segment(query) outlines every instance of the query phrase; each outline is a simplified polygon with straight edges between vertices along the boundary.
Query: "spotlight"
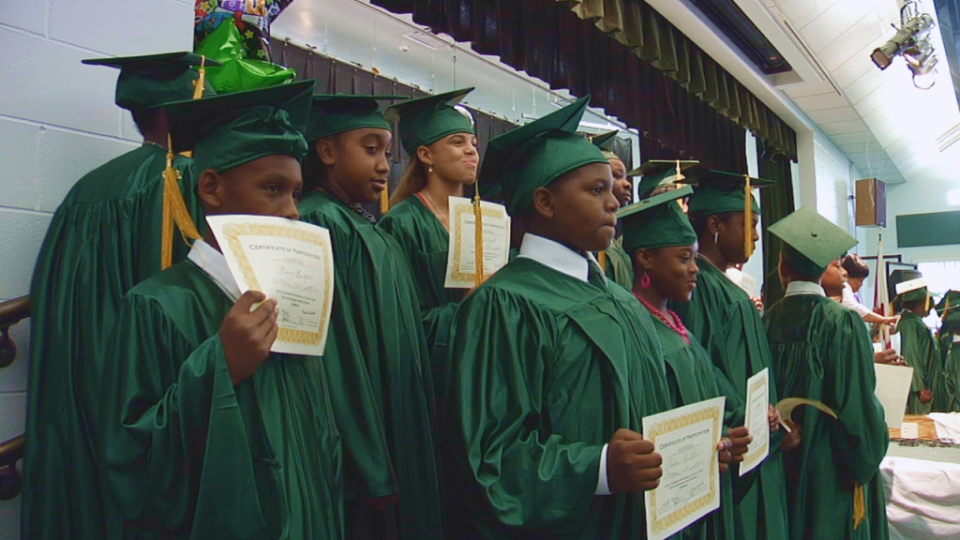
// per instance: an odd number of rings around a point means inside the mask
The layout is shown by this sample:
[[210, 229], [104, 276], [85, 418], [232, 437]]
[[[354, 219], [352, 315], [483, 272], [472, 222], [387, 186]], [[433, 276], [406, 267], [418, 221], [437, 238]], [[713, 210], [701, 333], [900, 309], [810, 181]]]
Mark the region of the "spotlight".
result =
[[917, 4], [912, 0], [907, 0], [901, 11], [901, 26], [893, 37], [882, 46], [875, 49], [871, 55], [871, 59], [881, 70], [885, 70], [898, 55], [902, 56], [913, 75], [914, 83], [918, 88], [925, 89], [931, 88], [935, 81], [935, 77], [937, 60], [934, 47], [930, 41], [929, 33], [935, 24], [932, 17], [926, 13], [920, 13]]

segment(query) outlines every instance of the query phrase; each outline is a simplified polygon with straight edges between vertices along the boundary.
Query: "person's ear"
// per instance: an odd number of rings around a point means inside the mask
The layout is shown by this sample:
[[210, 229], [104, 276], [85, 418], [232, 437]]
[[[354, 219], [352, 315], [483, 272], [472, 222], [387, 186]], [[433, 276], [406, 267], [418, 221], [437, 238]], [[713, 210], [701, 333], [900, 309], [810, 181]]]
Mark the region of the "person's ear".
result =
[[714, 214], [707, 217], [707, 229], [711, 236], [717, 235], [721, 229], [722, 221], [719, 216]]
[[222, 206], [224, 199], [225, 185], [224, 178], [213, 169], [206, 169], [201, 174], [197, 183], [197, 195], [205, 209], [210, 210], [214, 210], [218, 209]]
[[644, 248], [639, 248], [634, 254], [634, 258], [639, 267], [646, 270], [653, 266], [652, 262], [653, 256], [652, 251]]
[[433, 153], [431, 148], [427, 146], [419, 146], [416, 151], [416, 156], [427, 168], [431, 167], [434, 163], [433, 157]]
[[337, 159], [337, 148], [333, 137], [325, 137], [316, 141], [314, 150], [317, 154], [322, 164], [326, 166], [335, 166]]
[[538, 187], [533, 194], [533, 199], [532, 203], [534, 211], [544, 219], [549, 220], [553, 220], [556, 215], [556, 196], [552, 191], [544, 187]]

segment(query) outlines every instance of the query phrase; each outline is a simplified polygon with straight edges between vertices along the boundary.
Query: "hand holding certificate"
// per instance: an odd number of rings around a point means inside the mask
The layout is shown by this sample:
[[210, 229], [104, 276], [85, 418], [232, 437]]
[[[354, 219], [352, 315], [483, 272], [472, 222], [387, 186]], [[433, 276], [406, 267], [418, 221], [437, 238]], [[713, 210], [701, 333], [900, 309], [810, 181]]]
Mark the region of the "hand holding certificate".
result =
[[657, 540], [669, 537], [718, 507], [720, 502], [719, 469], [717, 447], [721, 434], [725, 398], [719, 397], [643, 418], [644, 437], [654, 443], [655, 451], [661, 455], [663, 475], [657, 488], [645, 494], [648, 539]]
[[[448, 288], [471, 288], [477, 285], [476, 240], [476, 220], [473, 204], [469, 199], [451, 196], [449, 200], [450, 230], [450, 241], [446, 274], [444, 286]], [[482, 217], [481, 223], [483, 266], [483, 278], [493, 274], [507, 263], [509, 255], [510, 219], [503, 205], [481, 201], [480, 206]]]
[[320, 227], [283, 218], [246, 215], [209, 216], [207, 220], [241, 292], [249, 290], [259, 291], [278, 301], [279, 317], [279, 332], [271, 351], [276, 352], [319, 356], [323, 354], [332, 306], [334, 281], [332, 248], [328, 231]]

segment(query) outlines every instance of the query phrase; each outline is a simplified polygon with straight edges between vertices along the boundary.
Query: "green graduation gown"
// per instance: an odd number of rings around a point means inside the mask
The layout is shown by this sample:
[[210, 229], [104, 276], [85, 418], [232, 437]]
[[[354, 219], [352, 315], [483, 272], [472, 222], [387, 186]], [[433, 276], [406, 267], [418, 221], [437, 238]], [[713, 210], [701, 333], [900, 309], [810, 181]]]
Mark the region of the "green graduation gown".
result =
[[619, 427], [641, 432], [641, 417], [669, 409], [663, 362], [649, 315], [641, 314], [632, 295], [612, 282], [603, 288], [576, 279], [526, 257], [517, 257], [462, 301], [451, 328], [449, 360], [453, 377], [451, 407], [445, 411], [449, 435], [445, 440], [445, 490], [450, 510], [448, 524], [452, 538], [641, 538], [644, 530], [642, 494], [596, 496], [601, 450]]
[[[888, 533], [882, 482], [878, 469], [888, 447], [888, 433], [882, 408], [874, 395], [876, 381], [870, 340], [858, 314], [825, 297], [812, 295], [787, 296], [768, 310], [764, 319], [774, 360], [779, 395], [786, 397], [803, 397], [823, 402], [837, 413], [839, 422], [809, 407], [797, 408], [793, 417], [801, 427], [802, 441], [800, 448], [784, 455], [790, 513], [790, 538], [794, 540], [887, 539]], [[863, 486], [866, 515], [858, 528], [853, 529], [854, 482]]]
[[[99, 381], [94, 378], [109, 329], [113, 326], [124, 294], [136, 284], [160, 271], [163, 172], [167, 152], [157, 145], [145, 144], [89, 172], [74, 185], [52, 218], [35, 267], [31, 288], [32, 320], [30, 369], [26, 429], [28, 435], [25, 452], [22, 509], [22, 534], [24, 538], [117, 538], [121, 535], [119, 515], [105, 505], [106, 495], [99, 487], [92, 434], [92, 418], [87, 410], [102, 397]], [[196, 224], [202, 228], [201, 211], [193, 194], [194, 186], [189, 159], [177, 156], [173, 165], [181, 174], [181, 191]], [[182, 260], [189, 249], [175, 235], [173, 261]]]
[[449, 245], [449, 235], [440, 222], [415, 194], [391, 208], [377, 225], [392, 235], [408, 259], [418, 298], [428, 344], [431, 348], [438, 338], [443, 340], [458, 302], [463, 299], [465, 289], [449, 289], [444, 287]]
[[[720, 392], [716, 384], [714, 368], [706, 352], [693, 335], [689, 336], [691, 341], [689, 345], [673, 330], [657, 318], [653, 318], [658, 340], [661, 346], [665, 363], [667, 383], [672, 402], [671, 409], [721, 396]], [[682, 539], [713, 539], [736, 540], [734, 532], [734, 504], [730, 472], [721, 475], [721, 507], [697, 521], [682, 532]], [[728, 429], [735, 426], [724, 426]]]
[[[903, 311], [899, 322], [895, 330], [901, 337], [901, 351], [905, 362], [914, 369], [911, 391], [907, 406], [907, 414], [917, 414], [921, 415], [940, 410], [941, 401], [946, 402], [942, 385], [942, 365], [936, 342], [931, 333], [919, 316], [909, 311]], [[933, 393], [933, 400], [925, 404], [919, 401], [919, 392], [924, 389], [930, 389]]]
[[[743, 426], [745, 418], [746, 383], [749, 377], [771, 366], [771, 357], [761, 317], [748, 295], [708, 261], [701, 257], [697, 260], [700, 270], [697, 277], [697, 286], [689, 303], [670, 302], [670, 308], [678, 313], [690, 333], [696, 337], [707, 351], [717, 371], [717, 386], [726, 398], [725, 426]], [[736, 537], [745, 540], [780, 540], [787, 536], [786, 498], [783, 481], [783, 463], [778, 448], [782, 435], [772, 432], [770, 440], [771, 453], [760, 466], [743, 476], [738, 476], [737, 466], [730, 468], [735, 502]], [[778, 402], [775, 384], [770, 384], [770, 404]], [[770, 381], [776, 381], [776, 373], [771, 368]]]
[[103, 363], [97, 428], [105, 484], [125, 519], [127, 538], [329, 538], [342, 537], [341, 450], [321, 358], [272, 353], [250, 378], [237, 385], [232, 384], [218, 330], [234, 301], [202, 270], [191, 261], [184, 261], [133, 288], [125, 298], [107, 353], [112, 361]]
[[960, 343], [954, 342], [954, 333], [950, 332], [942, 332], [939, 343], [939, 346], [944, 367], [944, 412], [960, 412]]
[[631, 257], [622, 247], [623, 237], [619, 236], [612, 241], [610, 246], [605, 252], [606, 256], [605, 271], [606, 277], [629, 291], [633, 287], [634, 275]]
[[[399, 247], [391, 236], [327, 193], [314, 191], [303, 194], [299, 204], [301, 220], [327, 228], [330, 233], [335, 263], [335, 293], [324, 366], [328, 373], [337, 420], [345, 450], [345, 487], [348, 502], [389, 496], [399, 491], [399, 525], [402, 538], [423, 538], [442, 534], [438, 473], [431, 424], [431, 380], [429, 358], [420, 317], [419, 304], [409, 266]], [[361, 525], [348, 523], [348, 529]]]

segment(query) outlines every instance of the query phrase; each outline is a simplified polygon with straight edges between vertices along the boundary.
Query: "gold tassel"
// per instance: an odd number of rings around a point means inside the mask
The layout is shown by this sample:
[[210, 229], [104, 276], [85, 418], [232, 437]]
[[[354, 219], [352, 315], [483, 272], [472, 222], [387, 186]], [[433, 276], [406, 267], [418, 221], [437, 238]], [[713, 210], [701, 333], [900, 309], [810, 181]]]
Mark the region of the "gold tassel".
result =
[[859, 484], [855, 484], [853, 496], [853, 514], [854, 530], [858, 528], [865, 517], [865, 504], [863, 490], [863, 486]]
[[476, 286], [480, 286], [484, 281], [483, 258], [483, 242], [481, 198], [477, 192], [473, 201], [475, 220], [475, 233], [476, 275], [475, 280]]
[[387, 184], [384, 189], [380, 194], [379, 200], [381, 216], [385, 215], [389, 210], [389, 181], [387, 181]]
[[744, 175], [745, 179], [745, 197], [744, 220], [744, 243], [745, 257], [748, 258], [752, 256], [754, 250], [754, 246], [752, 236], [753, 231], [752, 220], [752, 208], [751, 179], [748, 175]]
[[599, 253], [598, 251], [598, 263], [601, 270], [605, 273], [606, 273], [606, 254], [604, 251], [600, 251]]
[[680, 165], [680, 160], [676, 160], [675, 177], [675, 183], [679, 183], [680, 182], [686, 178], [682, 173], [681, 164]]
[[173, 166], [174, 156], [172, 148], [172, 139], [168, 133], [168, 150], [166, 156], [166, 165], [162, 175], [164, 183], [163, 190], [163, 198], [161, 240], [161, 269], [167, 269], [172, 263], [173, 227], [175, 223], [185, 243], [189, 244], [188, 239], [200, 239], [200, 235], [191, 218], [181, 194], [176, 171]]
[[193, 81], [194, 87], [194, 92], [192, 98], [195, 100], [203, 97], [204, 90], [205, 84], [205, 56], [201, 54], [201, 62], [200, 66], [198, 70], [198, 80]]

